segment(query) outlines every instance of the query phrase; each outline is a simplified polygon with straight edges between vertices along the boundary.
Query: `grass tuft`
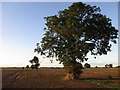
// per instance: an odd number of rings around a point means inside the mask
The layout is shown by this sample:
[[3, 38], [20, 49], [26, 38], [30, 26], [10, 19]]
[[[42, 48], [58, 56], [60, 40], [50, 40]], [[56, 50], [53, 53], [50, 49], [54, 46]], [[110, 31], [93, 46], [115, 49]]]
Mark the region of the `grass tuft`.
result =
[[84, 80], [87, 81], [94, 83], [98, 83], [97, 84], [105, 86], [109, 88], [113, 88], [115, 90], [120, 90], [120, 85], [118, 83], [114, 83], [105, 81], [97, 80]]

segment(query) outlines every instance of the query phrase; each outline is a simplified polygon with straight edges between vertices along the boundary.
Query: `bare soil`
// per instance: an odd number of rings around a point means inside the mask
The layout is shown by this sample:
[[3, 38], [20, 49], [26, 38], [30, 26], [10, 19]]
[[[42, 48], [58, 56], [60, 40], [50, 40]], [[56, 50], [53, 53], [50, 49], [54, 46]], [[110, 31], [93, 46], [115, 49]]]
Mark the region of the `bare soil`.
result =
[[89, 68], [87, 69], [83, 69], [83, 72], [80, 77], [80, 80], [66, 80], [62, 79], [64, 78], [66, 74], [64, 70], [62, 69], [39, 69], [38, 71], [29, 69], [3, 69], [2, 72], [2, 88], [109, 88], [102, 85], [96, 83], [92, 83], [85, 80], [96, 80], [108, 81], [114, 83], [119, 83], [120, 81], [120, 77], [118, 73], [120, 69], [116, 68]]

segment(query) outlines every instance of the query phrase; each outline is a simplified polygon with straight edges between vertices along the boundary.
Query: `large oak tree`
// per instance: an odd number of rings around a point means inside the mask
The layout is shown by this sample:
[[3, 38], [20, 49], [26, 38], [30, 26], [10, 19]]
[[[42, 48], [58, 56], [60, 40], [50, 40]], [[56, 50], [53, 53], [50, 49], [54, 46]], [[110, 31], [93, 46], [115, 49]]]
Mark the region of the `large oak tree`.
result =
[[[64, 67], [68, 74], [66, 75], [66, 79], [74, 79], [78, 78], [81, 73], [82, 73], [81, 69], [82, 67], [81, 62], [87, 61], [88, 59], [87, 54], [90, 53], [92, 54], [90, 55], [100, 55], [107, 54], [107, 52], [111, 51], [112, 41], [115, 45], [116, 44], [116, 40], [118, 37], [118, 30], [114, 29], [116, 28], [112, 26], [111, 19], [100, 13], [100, 11], [101, 11], [99, 7], [87, 5], [81, 2], [77, 2], [75, 3], [74, 3], [66, 9], [62, 11], [59, 11], [57, 15], [45, 17], [46, 23], [45, 22], [46, 27], [44, 28], [46, 32], [45, 31], [44, 37], [43, 37], [41, 42], [37, 44], [37, 48], [34, 50], [37, 52], [41, 54], [41, 55], [45, 55], [48, 57], [56, 57], [58, 61], [60, 61], [64, 66]], [[72, 75], [72, 77], [68, 77], [71, 75]]]

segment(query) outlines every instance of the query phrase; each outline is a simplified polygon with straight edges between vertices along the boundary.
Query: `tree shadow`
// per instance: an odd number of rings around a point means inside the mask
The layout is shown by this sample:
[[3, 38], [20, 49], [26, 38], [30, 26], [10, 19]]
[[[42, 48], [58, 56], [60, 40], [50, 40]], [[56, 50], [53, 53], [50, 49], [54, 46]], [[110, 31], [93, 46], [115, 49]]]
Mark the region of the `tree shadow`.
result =
[[105, 78], [107, 79], [101, 78], [81, 78], [78, 80], [120, 80], [120, 78]]

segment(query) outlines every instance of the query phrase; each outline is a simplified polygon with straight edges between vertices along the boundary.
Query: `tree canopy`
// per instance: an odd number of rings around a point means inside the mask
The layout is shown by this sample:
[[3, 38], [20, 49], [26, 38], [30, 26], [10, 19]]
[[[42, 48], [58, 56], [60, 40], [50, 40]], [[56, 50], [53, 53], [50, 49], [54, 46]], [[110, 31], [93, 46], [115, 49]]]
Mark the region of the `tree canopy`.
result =
[[78, 62], [83, 62], [88, 60], [88, 59], [87, 55], [90, 51], [91, 55], [100, 55], [107, 54], [107, 52], [111, 51], [111, 46], [112, 46], [111, 42], [114, 42], [112, 43], [116, 44], [117, 34], [118, 36], [118, 29], [117, 31], [113, 25], [112, 27], [111, 19], [100, 13], [100, 11], [101, 11], [99, 7], [87, 5], [81, 2], [78, 2], [74, 3], [66, 9], [62, 10], [64, 11], [59, 11], [57, 15], [49, 16], [45, 17], [46, 23], [45, 22], [46, 27], [43, 29], [46, 31], [39, 46], [39, 43], [37, 43], [37, 47], [35, 50], [35, 52], [37, 52], [41, 54], [41, 55], [45, 55], [48, 57], [56, 57], [58, 61], [60, 61], [64, 66], [67, 65], [74, 67], [75, 64], [78, 64]]

